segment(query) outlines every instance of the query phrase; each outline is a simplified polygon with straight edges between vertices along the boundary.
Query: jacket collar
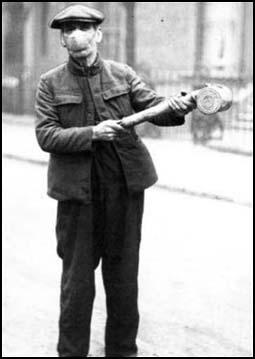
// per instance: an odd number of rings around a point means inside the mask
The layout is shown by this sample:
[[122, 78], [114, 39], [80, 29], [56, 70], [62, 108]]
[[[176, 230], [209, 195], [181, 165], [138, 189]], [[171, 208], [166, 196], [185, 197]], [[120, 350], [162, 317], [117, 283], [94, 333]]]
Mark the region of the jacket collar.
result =
[[93, 76], [100, 72], [101, 71], [103, 66], [103, 62], [99, 54], [98, 54], [95, 61], [92, 66], [87, 66], [81, 62], [79, 62], [71, 57], [70, 55], [69, 57], [68, 64], [68, 68], [72, 74], [79, 76], [87, 76], [85, 77]]

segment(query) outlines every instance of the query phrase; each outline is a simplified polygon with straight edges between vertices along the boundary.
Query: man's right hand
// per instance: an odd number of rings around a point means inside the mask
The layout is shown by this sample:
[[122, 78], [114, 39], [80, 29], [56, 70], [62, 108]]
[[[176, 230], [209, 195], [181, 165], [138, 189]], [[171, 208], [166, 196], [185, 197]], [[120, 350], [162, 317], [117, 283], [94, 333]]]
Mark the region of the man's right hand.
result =
[[102, 122], [101, 122], [97, 125], [93, 127], [93, 133], [92, 140], [108, 141], [112, 141], [118, 137], [128, 132], [127, 130], [126, 130], [114, 120], [107, 120]]

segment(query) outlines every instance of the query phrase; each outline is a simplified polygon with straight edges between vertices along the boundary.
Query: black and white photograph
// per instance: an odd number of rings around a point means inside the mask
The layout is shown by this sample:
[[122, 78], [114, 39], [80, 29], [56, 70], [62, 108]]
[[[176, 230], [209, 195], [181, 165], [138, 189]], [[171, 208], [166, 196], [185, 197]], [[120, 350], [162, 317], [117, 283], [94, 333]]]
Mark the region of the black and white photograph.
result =
[[2, 2], [2, 222], [2, 268], [2, 357], [253, 357], [253, 2]]

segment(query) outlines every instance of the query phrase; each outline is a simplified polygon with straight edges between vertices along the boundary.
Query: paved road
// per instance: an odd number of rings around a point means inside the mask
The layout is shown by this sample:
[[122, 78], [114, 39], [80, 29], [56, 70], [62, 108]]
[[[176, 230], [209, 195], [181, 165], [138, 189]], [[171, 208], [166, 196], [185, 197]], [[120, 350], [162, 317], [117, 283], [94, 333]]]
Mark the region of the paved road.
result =
[[[248, 207], [172, 193], [154, 188], [147, 191], [141, 254], [140, 277], [140, 301], [141, 323], [139, 335], [139, 343], [142, 350], [140, 356], [183, 357], [252, 357], [251, 328], [252, 300], [251, 296], [252, 276], [252, 209]], [[56, 357], [57, 326], [59, 299], [59, 283], [61, 264], [55, 253], [55, 237], [54, 233], [56, 202], [46, 197], [46, 167], [5, 159], [3, 163], [3, 244], [4, 254], [3, 258], [4, 272], [3, 292], [4, 310], [3, 330], [4, 334], [3, 357]], [[97, 276], [97, 296], [94, 309], [91, 352], [95, 356], [103, 356], [103, 334], [105, 318], [105, 301], [99, 270]]]

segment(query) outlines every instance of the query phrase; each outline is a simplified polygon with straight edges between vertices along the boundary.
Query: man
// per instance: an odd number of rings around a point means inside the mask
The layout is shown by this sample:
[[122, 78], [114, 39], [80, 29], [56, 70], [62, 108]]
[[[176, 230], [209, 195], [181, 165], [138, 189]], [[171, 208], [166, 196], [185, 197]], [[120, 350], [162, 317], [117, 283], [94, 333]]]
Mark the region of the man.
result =
[[[61, 42], [69, 54], [68, 62], [42, 75], [38, 87], [36, 98], [36, 136], [42, 149], [50, 153], [50, 159], [48, 173], [48, 194], [58, 201], [56, 232], [57, 238], [57, 251], [63, 262], [63, 270], [61, 284], [61, 306], [58, 349], [59, 356], [87, 356], [89, 351], [90, 329], [91, 315], [95, 293], [94, 272], [101, 259], [102, 272], [107, 301], [107, 320], [105, 334], [105, 344], [106, 356], [128, 357], [137, 355], [136, 339], [139, 319], [137, 300], [138, 293], [137, 282], [144, 190], [156, 182], [157, 176], [150, 156], [146, 148], [133, 129], [128, 131], [117, 123], [119, 119], [157, 104], [164, 99], [148, 88], [129, 66], [101, 59], [97, 47], [103, 37], [100, 26], [104, 19], [103, 13], [79, 4], [70, 6], [61, 12], [51, 21], [50, 26], [61, 31]], [[175, 126], [184, 124], [184, 115], [194, 108], [194, 104], [183, 100], [181, 97], [174, 97], [170, 99], [172, 110], [169, 114], [154, 119], [153, 123], [160, 126]]]

